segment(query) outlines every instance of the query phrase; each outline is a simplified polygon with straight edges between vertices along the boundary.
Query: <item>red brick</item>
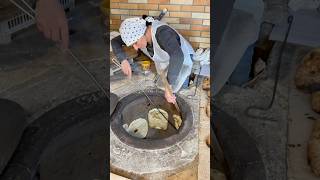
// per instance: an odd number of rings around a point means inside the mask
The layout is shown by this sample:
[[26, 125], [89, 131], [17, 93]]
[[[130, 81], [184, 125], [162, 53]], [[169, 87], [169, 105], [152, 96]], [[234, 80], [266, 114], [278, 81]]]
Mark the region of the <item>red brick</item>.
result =
[[202, 20], [200, 19], [185, 18], [180, 18], [180, 23], [187, 24], [202, 24]]
[[138, 9], [138, 5], [136, 4], [123, 3], [119, 3], [120, 10], [121, 9]]
[[119, 3], [111, 3], [111, 6], [109, 7], [116, 9], [120, 8], [119, 7]]
[[116, 25], [120, 25], [122, 21], [121, 20], [117, 20], [113, 19], [111, 21], [113, 22], [110, 24]]
[[201, 32], [201, 37], [210, 37], [210, 32]]
[[196, 31], [184, 30], [179, 30], [179, 33], [181, 33], [181, 35], [185, 36], [183, 37], [187, 36], [191, 36], [196, 37], [200, 36], [200, 31]]
[[192, 14], [188, 12], [170, 12], [170, 17], [185, 17], [183, 18], [191, 17]]
[[110, 29], [115, 30], [119, 30], [120, 25], [110, 24]]
[[191, 28], [191, 30], [208, 31], [210, 31], [210, 26], [206, 26], [196, 25], [192, 25]]
[[191, 37], [188, 39], [192, 42], [206, 43], [210, 43], [210, 38], [198, 37]]
[[128, 14], [129, 12], [129, 10], [117, 9], [111, 9], [110, 13], [111, 11], [111, 14], [120, 14], [118, 15], [123, 14]]
[[197, 12], [204, 12], [205, 8], [204, 6], [195, 6], [189, 5], [191, 6], [185, 5], [181, 7], [181, 11]]
[[168, 11], [180, 11], [181, 10], [181, 6], [179, 5], [159, 5], [159, 9], [161, 10], [165, 8], [167, 8]]
[[210, 5], [210, 0], [193, 0], [193, 5]]
[[149, 10], [158, 10], [158, 5], [156, 4], [138, 4], [138, 9]]
[[110, 15], [110, 19], [114, 19], [119, 20], [121, 19], [121, 16], [119, 15]]
[[200, 44], [201, 43], [194, 42], [190, 42], [191, 46], [192, 44], [193, 49], [198, 49]]
[[170, 2], [170, 0], [160, 0], [160, 4], [169, 4]]
[[205, 8], [205, 12], [210, 12], [210, 6], [206, 6]]
[[133, 16], [137, 16], [148, 15], [149, 12], [144, 10], [130, 10], [129, 13], [129, 15]]
[[192, 5], [193, 1], [194, 0], [170, 0], [170, 4], [178, 4], [185, 5], [183, 4]]
[[148, 1], [146, 0], [128, 0], [129, 3], [148, 3]]
[[210, 48], [210, 43], [200, 43], [199, 48]]
[[148, 0], [148, 3], [153, 4], [159, 4], [159, 0]]

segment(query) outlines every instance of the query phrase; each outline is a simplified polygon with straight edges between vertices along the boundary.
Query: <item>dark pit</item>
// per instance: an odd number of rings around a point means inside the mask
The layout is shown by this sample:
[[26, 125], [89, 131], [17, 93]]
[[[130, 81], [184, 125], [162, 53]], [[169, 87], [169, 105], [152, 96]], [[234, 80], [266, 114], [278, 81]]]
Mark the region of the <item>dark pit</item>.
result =
[[99, 179], [107, 179], [107, 170], [105, 161], [107, 157], [106, 144], [105, 140], [106, 136], [105, 127], [106, 123], [106, 115], [109, 108], [108, 98], [100, 92], [85, 94], [63, 103], [45, 113], [25, 128], [19, 144], [6, 167], [0, 175], [0, 180], [16, 180], [20, 179], [27, 180], [65, 180], [74, 179], [78, 180]]
[[[216, 135], [219, 146], [221, 146], [221, 149], [218, 148], [214, 149], [214, 155], [212, 151], [211, 157], [213, 160], [214, 168], [224, 171], [227, 176], [229, 180], [267, 180], [266, 172], [264, 163], [255, 141], [243, 127], [239, 123], [237, 119], [214, 105], [212, 108], [214, 110], [212, 114], [213, 121], [211, 121], [211, 133]], [[211, 138], [214, 140], [216, 138]]]
[[[111, 122], [111, 128], [114, 133], [120, 140], [128, 145], [138, 148], [146, 149], [150, 149], [163, 148], [174, 144], [178, 142], [184, 138], [188, 133], [191, 129], [193, 125], [193, 121], [192, 110], [189, 104], [181, 97], [177, 95], [177, 102], [179, 107], [181, 111], [182, 123], [178, 131], [174, 126], [173, 114], [178, 114], [173, 104], [169, 104], [165, 99], [163, 90], [152, 89], [150, 90], [146, 90], [145, 92], [152, 102], [151, 104], [143, 92], [137, 92], [130, 94], [122, 99], [121, 99], [112, 115]], [[148, 112], [154, 108], [159, 108], [165, 110], [169, 116], [168, 121], [169, 121], [167, 130], [160, 130], [154, 129], [149, 127], [149, 129], [146, 137], [142, 139], [132, 136], [126, 132], [126, 131], [123, 127], [124, 123], [128, 125], [133, 121], [139, 118], [143, 118], [148, 120]]]

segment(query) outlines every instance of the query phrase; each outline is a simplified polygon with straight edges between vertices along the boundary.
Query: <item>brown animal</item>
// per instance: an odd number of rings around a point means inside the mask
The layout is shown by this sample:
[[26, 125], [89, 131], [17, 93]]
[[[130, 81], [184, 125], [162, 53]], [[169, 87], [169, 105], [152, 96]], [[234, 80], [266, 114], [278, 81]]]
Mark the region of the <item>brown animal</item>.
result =
[[311, 167], [311, 168], [315, 175], [320, 176], [320, 120], [318, 120], [314, 122], [312, 133], [308, 144], [308, 157]]
[[320, 48], [318, 48], [311, 51], [305, 56], [304, 57], [302, 62], [297, 69], [295, 79], [295, 83], [297, 88], [307, 92], [311, 92], [318, 91], [320, 90]]

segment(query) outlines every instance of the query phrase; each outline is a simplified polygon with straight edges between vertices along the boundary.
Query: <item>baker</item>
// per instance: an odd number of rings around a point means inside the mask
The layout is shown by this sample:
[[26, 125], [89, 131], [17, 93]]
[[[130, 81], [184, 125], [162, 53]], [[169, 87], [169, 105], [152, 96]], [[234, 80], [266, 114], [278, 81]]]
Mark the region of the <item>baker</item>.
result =
[[[128, 57], [122, 48], [125, 45], [129, 47], [131, 46], [136, 50], [140, 50], [151, 59], [154, 61], [156, 67], [157, 73], [166, 72], [167, 74], [167, 79], [174, 93], [178, 92], [191, 73], [193, 63], [192, 58], [194, 51], [192, 47], [182, 35], [165, 23], [144, 15], [143, 17], [137, 17], [125, 19], [121, 24], [119, 29], [120, 35], [112, 39], [111, 43], [114, 54], [121, 63], [121, 67], [124, 74], [131, 77], [131, 67], [128, 61]], [[170, 103], [175, 103], [176, 99], [175, 95], [169, 93], [169, 89], [165, 88], [165, 98]]]

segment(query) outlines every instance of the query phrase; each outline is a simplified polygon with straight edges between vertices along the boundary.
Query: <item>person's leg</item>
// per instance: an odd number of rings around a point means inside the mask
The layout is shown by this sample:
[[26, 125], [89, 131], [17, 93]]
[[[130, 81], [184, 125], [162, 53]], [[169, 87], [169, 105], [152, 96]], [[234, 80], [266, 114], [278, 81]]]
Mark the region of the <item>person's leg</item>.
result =
[[182, 89], [187, 89], [189, 86], [190, 75], [189, 75], [184, 82], [182, 86]]
[[25, 112], [22, 107], [18, 104], [9, 100], [4, 99], [0, 99], [0, 115], [1, 119], [0, 123], [0, 174], [1, 174], [14, 152], [19, 142], [27, 123], [26, 122]]
[[[195, 75], [194, 73], [196, 70], [196, 66], [195, 68], [194, 64], [193, 65], [190, 75], [188, 75], [184, 82], [182, 86], [182, 89], [187, 89], [189, 86], [191, 78], [193, 81], [195, 78], [194, 79]], [[190, 54], [190, 58], [192, 62], [194, 63], [194, 59], [193, 58], [193, 54]]]

